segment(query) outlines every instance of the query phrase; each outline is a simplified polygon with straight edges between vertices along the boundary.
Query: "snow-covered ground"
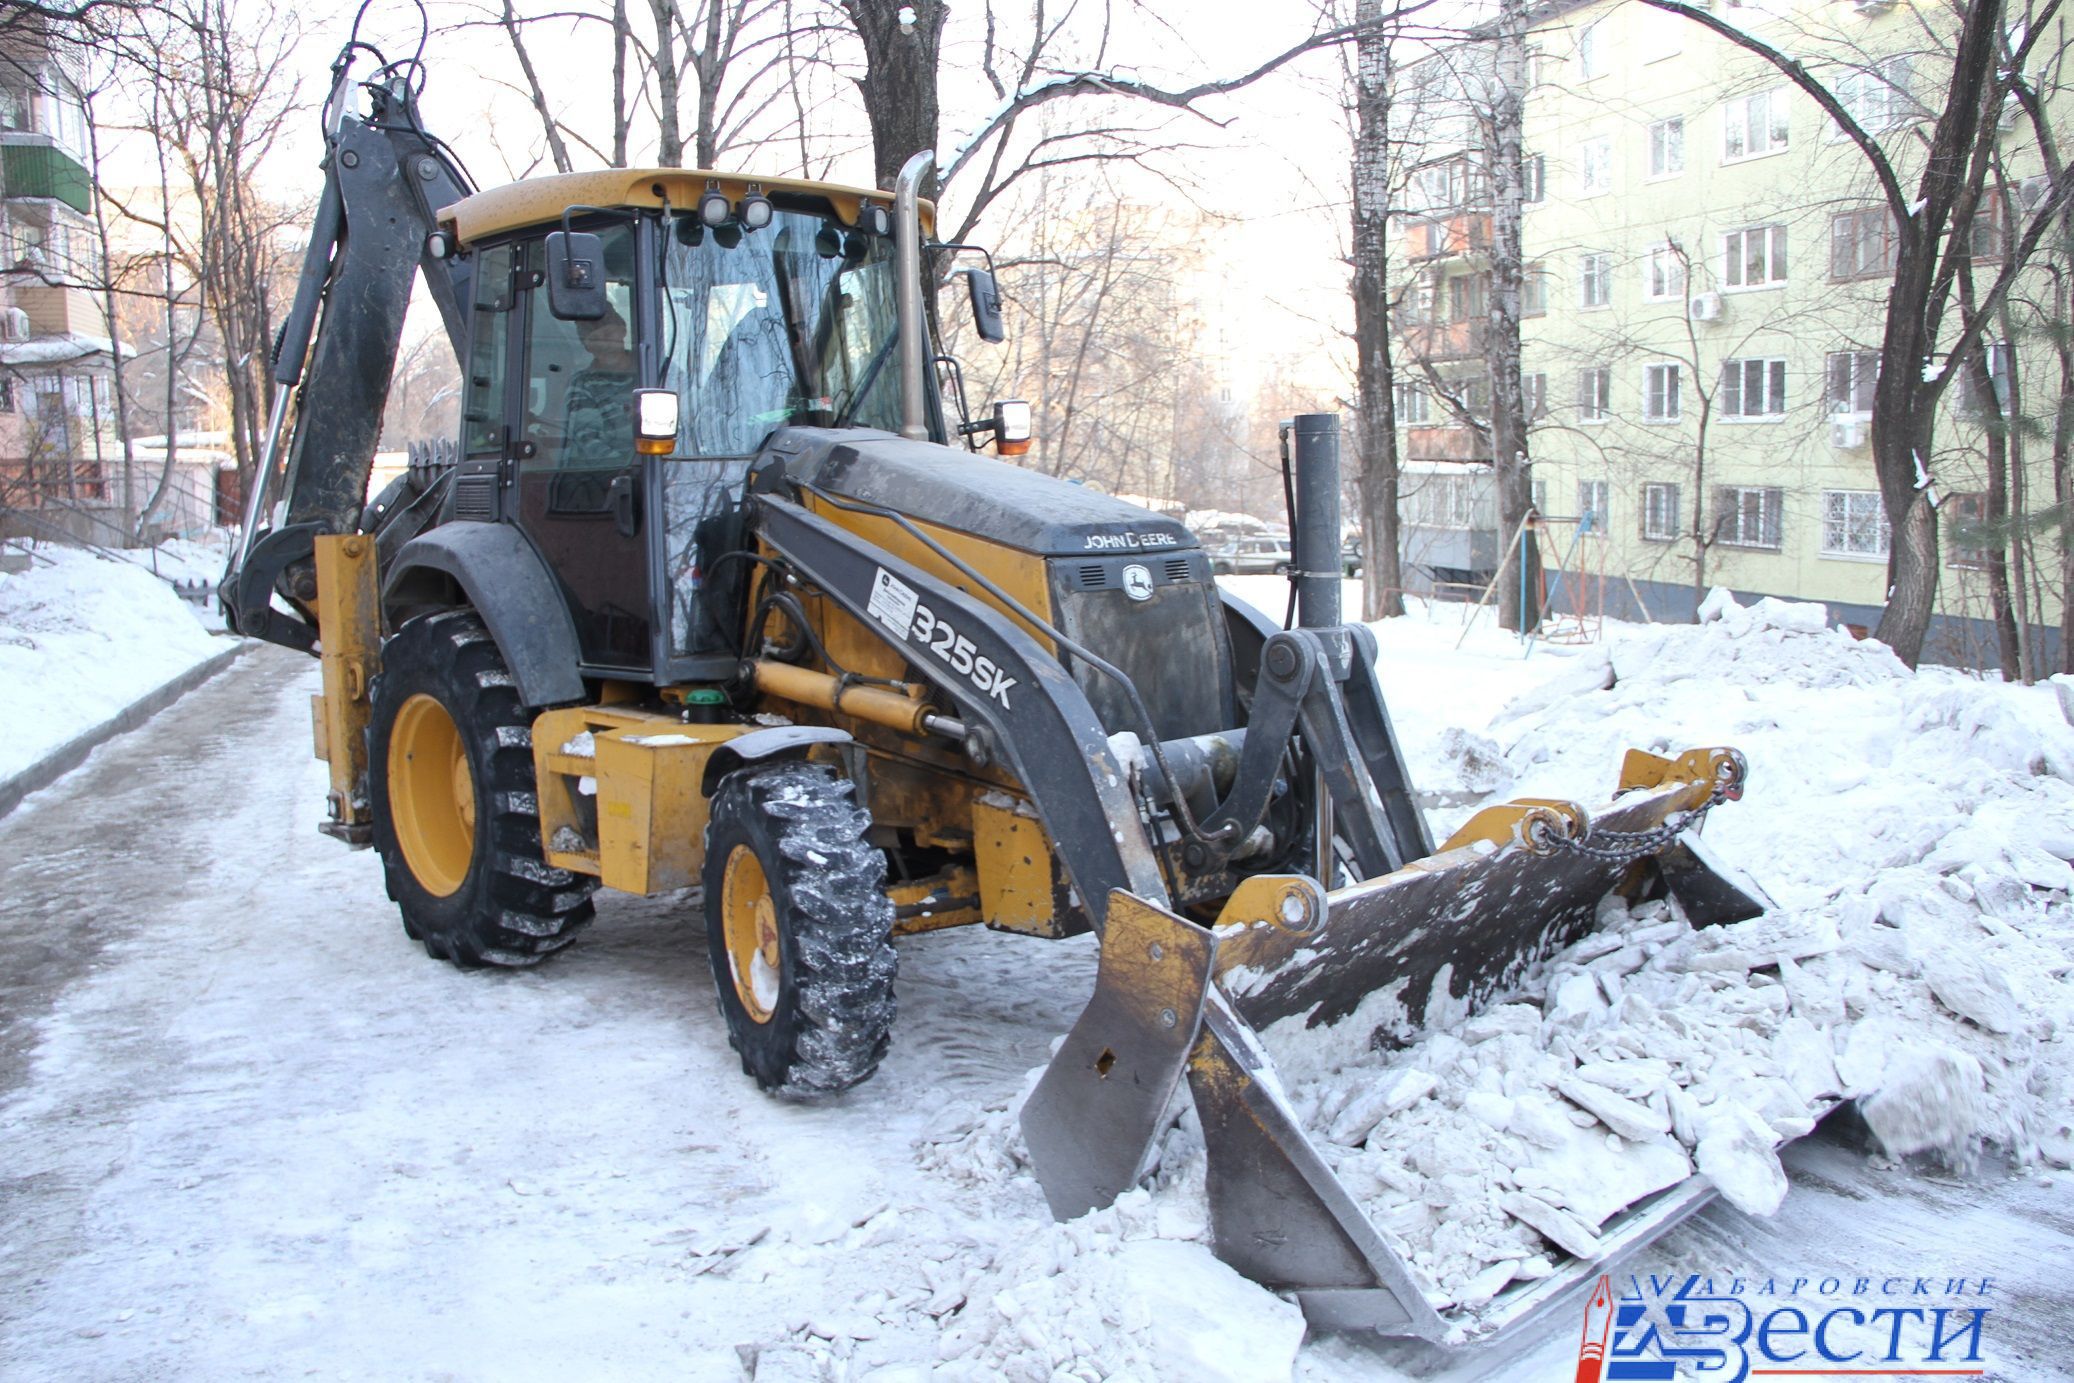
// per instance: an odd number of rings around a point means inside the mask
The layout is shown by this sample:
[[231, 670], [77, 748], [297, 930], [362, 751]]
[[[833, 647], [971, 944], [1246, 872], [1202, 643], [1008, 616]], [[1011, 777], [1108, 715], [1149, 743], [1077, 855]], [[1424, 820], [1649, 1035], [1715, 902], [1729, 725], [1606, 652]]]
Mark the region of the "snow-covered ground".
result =
[[[9, 728], [0, 738], [0, 780], [10, 777], [228, 646], [209, 634], [199, 608], [181, 600], [149, 566], [55, 545], [38, 545], [25, 572], [0, 573], [0, 720]], [[215, 579], [222, 566], [221, 553], [183, 541], [160, 550], [160, 569], [168, 577]], [[27, 548], [9, 543], [10, 551], [27, 552]]]
[[[1500, 1353], [1445, 1358], [1412, 1346], [1304, 1336], [1295, 1310], [1216, 1264], [1187, 1184], [1131, 1192], [1112, 1210], [1056, 1227], [1016, 1158], [1008, 1108], [1092, 987], [1093, 947], [959, 931], [904, 942], [894, 1049], [872, 1083], [821, 1106], [770, 1102], [737, 1071], [715, 1006], [693, 897], [603, 897], [594, 929], [545, 968], [465, 974], [430, 961], [402, 935], [372, 859], [318, 836], [324, 768], [307, 757], [312, 663], [264, 649], [0, 824], [0, 1375], [12, 1378], [986, 1378], [1527, 1378], [1571, 1375], [1577, 1327], [1568, 1313]], [[2016, 1001], [2027, 1067], [1982, 1090], [1983, 1132], [2031, 1131], [2019, 1170], [1993, 1154], [1969, 1176], [1879, 1167], [1827, 1144], [1786, 1150], [1801, 1185], [1770, 1222], [1719, 1205], [1645, 1253], [1642, 1270], [1844, 1270], [1996, 1276], [2011, 1328], [1988, 1333], [2009, 1378], [2068, 1377], [2051, 1344], [2074, 1331], [2060, 1264], [2074, 1251], [2064, 1176], [2039, 1159], [2066, 1108], [2069, 955], [2034, 966], [2035, 947], [2068, 947], [2066, 888], [2049, 863], [2073, 788], [2052, 696], [1937, 672], [1914, 676], [1837, 647], [1795, 675], [1790, 628], [1615, 629], [1606, 647], [1522, 649], [1484, 620], [1456, 651], [1461, 609], [1438, 606], [1383, 625], [1381, 674], [1420, 787], [1604, 798], [1625, 745], [1738, 743], [1754, 765], [1749, 798], [1720, 808], [1708, 834], [1798, 911], [1878, 901], [1867, 928], [1976, 928]], [[1235, 580], [1262, 607], [1279, 610], [1280, 581]], [[1890, 986], [1931, 984], [1901, 964]], [[1864, 675], [1809, 683], [1835, 665]]]

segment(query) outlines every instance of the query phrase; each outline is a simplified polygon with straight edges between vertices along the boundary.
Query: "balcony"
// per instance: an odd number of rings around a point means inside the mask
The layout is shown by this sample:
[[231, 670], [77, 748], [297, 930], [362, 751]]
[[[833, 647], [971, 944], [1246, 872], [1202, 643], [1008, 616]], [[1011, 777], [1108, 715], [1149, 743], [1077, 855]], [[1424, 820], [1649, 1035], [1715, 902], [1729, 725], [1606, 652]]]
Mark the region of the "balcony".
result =
[[1489, 462], [1491, 458], [1488, 439], [1470, 428], [1459, 424], [1408, 427], [1405, 436], [1406, 460], [1416, 462], [1457, 461]]
[[1487, 322], [1479, 317], [1469, 320], [1449, 322], [1400, 324], [1399, 334], [1404, 349], [1418, 358], [1435, 363], [1482, 358]]
[[0, 177], [4, 177], [5, 196], [10, 199], [21, 197], [43, 198], [61, 201], [83, 215], [91, 210], [92, 179], [85, 165], [67, 151], [38, 137], [15, 134], [0, 146]]
[[1412, 224], [1404, 236], [1402, 251], [1406, 262], [1416, 264], [1436, 263], [1461, 257], [1478, 262], [1488, 255], [1491, 237], [1491, 216], [1485, 212], [1467, 211], [1435, 216]]

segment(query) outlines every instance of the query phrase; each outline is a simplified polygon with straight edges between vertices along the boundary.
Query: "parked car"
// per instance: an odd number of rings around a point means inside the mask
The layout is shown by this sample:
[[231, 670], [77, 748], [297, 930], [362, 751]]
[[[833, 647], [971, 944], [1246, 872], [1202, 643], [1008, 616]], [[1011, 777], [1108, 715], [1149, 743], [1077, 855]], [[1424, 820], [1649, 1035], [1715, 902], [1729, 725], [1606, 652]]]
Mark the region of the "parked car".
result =
[[1255, 535], [1232, 539], [1210, 551], [1213, 573], [1221, 575], [1283, 574], [1291, 568], [1292, 557], [1287, 538], [1271, 535]]

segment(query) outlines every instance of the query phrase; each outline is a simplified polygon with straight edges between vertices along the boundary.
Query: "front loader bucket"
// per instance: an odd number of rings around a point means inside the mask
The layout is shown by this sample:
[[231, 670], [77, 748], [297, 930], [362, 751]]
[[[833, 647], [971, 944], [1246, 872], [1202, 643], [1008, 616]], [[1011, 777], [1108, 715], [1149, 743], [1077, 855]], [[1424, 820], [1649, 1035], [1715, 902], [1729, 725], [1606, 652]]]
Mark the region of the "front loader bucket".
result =
[[[1112, 895], [1095, 994], [1024, 1107], [1022, 1125], [1041, 1185], [1061, 1219], [1107, 1204], [1142, 1175], [1185, 1075], [1202, 1122], [1212, 1227], [1218, 1256], [1263, 1285], [1292, 1294], [1316, 1326], [1441, 1339], [1470, 1324], [1438, 1311], [1314, 1145], [1282, 1088], [1259, 1031], [1281, 1021], [1316, 1027], [1345, 1021], [1374, 994], [1389, 998], [1362, 1010], [1375, 1046], [1397, 1045], [1426, 1027], [1447, 1026], [1513, 991], [1531, 967], [1590, 930], [1600, 898], [1668, 888], [1696, 926], [1748, 919], [1769, 905], [1755, 885], [1714, 863], [1692, 830], [1708, 806], [1739, 794], [1743, 761], [1730, 750], [1701, 750], [1673, 760], [1631, 753], [1616, 801], [1590, 814], [1567, 802], [1528, 801], [1485, 810], [1434, 854], [1388, 875], [1329, 893], [1304, 876], [1255, 876], [1233, 893], [1215, 927], [1206, 929], [1121, 890]], [[1600, 1258], [1652, 1238], [1712, 1195], [1697, 1178], [1622, 1211], [1599, 1228]], [[1475, 1322], [1480, 1332], [1548, 1301], [1598, 1267], [1585, 1262], [1505, 1297]]]

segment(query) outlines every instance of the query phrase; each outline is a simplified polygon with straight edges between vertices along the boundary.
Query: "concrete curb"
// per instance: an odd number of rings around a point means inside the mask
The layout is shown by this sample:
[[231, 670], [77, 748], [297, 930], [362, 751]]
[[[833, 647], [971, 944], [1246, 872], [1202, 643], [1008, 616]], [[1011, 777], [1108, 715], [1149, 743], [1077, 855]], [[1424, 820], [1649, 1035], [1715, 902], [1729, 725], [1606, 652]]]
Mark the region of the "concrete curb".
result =
[[254, 646], [251, 641], [239, 639], [234, 646], [212, 656], [156, 688], [109, 719], [75, 737], [14, 776], [0, 780], [0, 818], [9, 814], [29, 795], [49, 786], [85, 761], [89, 754], [102, 744], [137, 727], [219, 673]]

